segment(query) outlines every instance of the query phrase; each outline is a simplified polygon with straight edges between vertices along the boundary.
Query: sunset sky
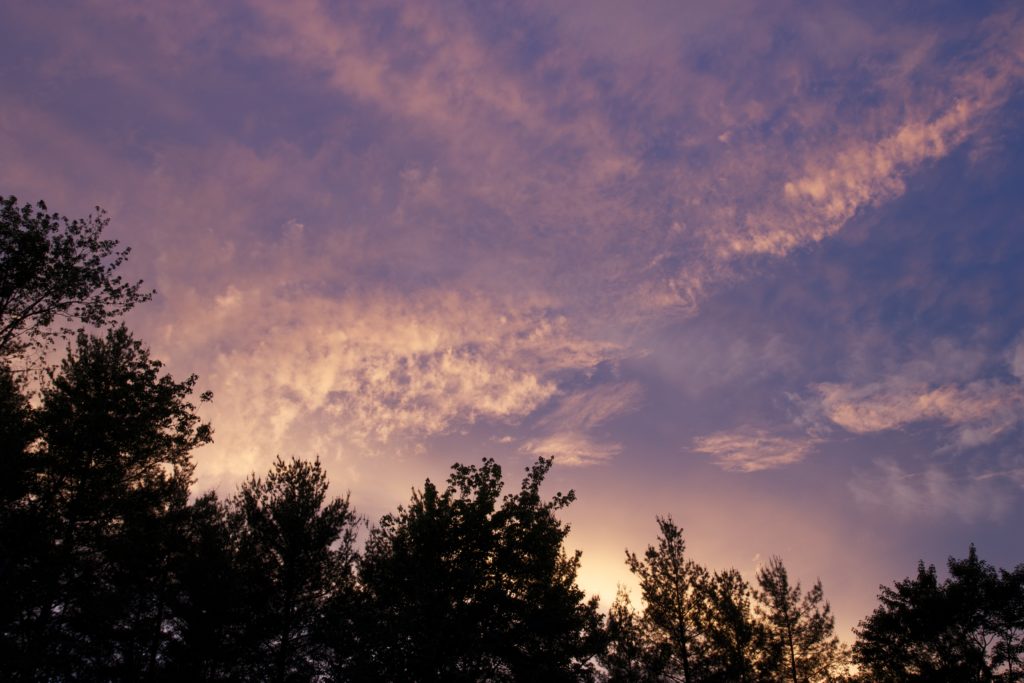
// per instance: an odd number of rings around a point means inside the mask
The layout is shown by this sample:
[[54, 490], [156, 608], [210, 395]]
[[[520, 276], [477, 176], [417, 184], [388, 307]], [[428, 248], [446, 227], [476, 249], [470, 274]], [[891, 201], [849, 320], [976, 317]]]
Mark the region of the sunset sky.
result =
[[609, 603], [618, 583], [631, 584], [623, 554], [655, 540], [655, 516], [671, 514], [685, 532], [691, 557], [714, 568], [736, 567], [750, 579], [759, 563], [776, 554], [805, 585], [821, 577], [842, 637], [873, 608], [878, 586], [914, 572], [918, 558], [940, 565], [975, 542], [983, 559], [1006, 568], [1024, 561], [1024, 89], [1024, 6], [1011, 2], [603, 2], [318, 2], [314, 0], [36, 2], [5, 2], [0, 10], [0, 191], [77, 218], [101, 205], [111, 216], [110, 235], [134, 249], [127, 269], [159, 292], [127, 321], [178, 379], [195, 372], [216, 398], [203, 412], [215, 428], [215, 443], [196, 452], [198, 486], [230, 494], [245, 474], [265, 471], [275, 455], [322, 458], [335, 490], [372, 521], [408, 498], [411, 486], [444, 478], [450, 463], [496, 457], [512, 487], [537, 456], [555, 456], [549, 491], [576, 489], [570, 544], [584, 552], [580, 583]]

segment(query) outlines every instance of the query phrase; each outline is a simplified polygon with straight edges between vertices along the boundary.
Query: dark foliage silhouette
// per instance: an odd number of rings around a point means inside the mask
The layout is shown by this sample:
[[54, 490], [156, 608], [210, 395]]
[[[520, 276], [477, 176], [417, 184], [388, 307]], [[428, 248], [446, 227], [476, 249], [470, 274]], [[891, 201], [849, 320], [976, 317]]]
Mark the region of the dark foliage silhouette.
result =
[[328, 481], [319, 461], [283, 460], [279, 457], [264, 479], [249, 477], [228, 508], [238, 531], [238, 557], [247, 591], [249, 612], [246, 625], [251, 678], [272, 681], [310, 680], [327, 674], [326, 665], [334, 658], [328, 643], [343, 647], [343, 639], [330, 638], [327, 632], [329, 612], [348, 600], [354, 584], [353, 567], [356, 517], [346, 498], [327, 500]]
[[152, 293], [141, 290], [141, 282], [125, 282], [117, 272], [128, 256], [130, 249], [119, 249], [117, 240], [101, 238], [109, 221], [102, 209], [83, 219], [73, 220], [56, 213], [49, 213], [44, 203], [19, 205], [14, 196], [0, 198], [0, 358], [20, 356], [32, 349], [41, 350], [77, 329], [74, 325], [106, 326], [139, 303], [149, 299]]
[[656, 545], [650, 545], [642, 557], [627, 551], [627, 563], [631, 572], [637, 576], [646, 607], [644, 617], [651, 630], [651, 646], [662, 652], [656, 659], [666, 660], [666, 674], [688, 682], [700, 680], [699, 673], [703, 667], [706, 642], [701, 626], [701, 621], [704, 615], [704, 585], [707, 580], [707, 570], [686, 556], [682, 530], [669, 518], [658, 518], [659, 534]]
[[74, 674], [91, 678], [138, 679], [153, 671], [162, 654], [171, 580], [169, 562], [185, 516], [192, 469], [191, 450], [210, 440], [210, 428], [200, 421], [190, 400], [196, 378], [178, 382], [161, 373], [161, 365], [121, 326], [98, 338], [83, 334], [43, 390], [41, 404], [31, 417], [38, 439], [19, 454], [29, 481], [13, 500], [6, 501], [4, 539], [17, 538], [7, 559], [8, 587], [18, 603], [7, 612], [4, 629], [21, 662], [47, 677], [62, 679]]
[[566, 555], [561, 544], [569, 529], [554, 516], [574, 499], [572, 492], [543, 501], [539, 489], [552, 461], [540, 460], [529, 471], [518, 492], [502, 496], [501, 468], [492, 460], [484, 460], [481, 466], [455, 465], [443, 491], [428, 480], [421, 491], [415, 492], [408, 506], [384, 517], [370, 535], [360, 569], [367, 618], [363, 627], [368, 641], [359, 675], [368, 679], [430, 681], [475, 680], [587, 680], [594, 674], [590, 661], [599, 651], [599, 618], [594, 600], [587, 601], [575, 582], [580, 554]]
[[609, 683], [645, 683], [663, 680], [665, 670], [668, 665], [668, 650], [657, 643], [650, 623], [634, 610], [627, 591], [620, 589], [608, 613], [606, 621], [606, 647], [600, 658], [601, 663], [606, 672]]
[[959, 560], [952, 558], [948, 561], [949, 578], [940, 582], [935, 567], [919, 563], [916, 576], [896, 582], [892, 587], [882, 586], [877, 609], [858, 625], [854, 652], [856, 661], [873, 681], [1024, 681], [1024, 565], [1012, 571], [998, 570], [979, 558], [972, 544], [966, 558]]
[[757, 572], [759, 610], [765, 629], [766, 646], [765, 651], [773, 678], [799, 683], [806, 681], [833, 681], [845, 667], [846, 656], [834, 632], [834, 621], [829, 604], [825, 602], [821, 582], [817, 581], [808, 592], [803, 592], [799, 583], [792, 584], [782, 560], [775, 556]]

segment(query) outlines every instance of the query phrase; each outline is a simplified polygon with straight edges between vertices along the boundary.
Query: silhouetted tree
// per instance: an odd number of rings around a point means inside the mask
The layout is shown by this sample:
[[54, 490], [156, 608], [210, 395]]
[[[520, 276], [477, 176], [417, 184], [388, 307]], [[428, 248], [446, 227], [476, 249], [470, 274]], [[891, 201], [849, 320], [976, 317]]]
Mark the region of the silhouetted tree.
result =
[[795, 683], [811, 683], [834, 680], [843, 674], [845, 667], [845, 655], [834, 632], [834, 620], [828, 603], [824, 601], [822, 586], [820, 580], [806, 593], [802, 592], [800, 584], [791, 585], [787, 572], [780, 558], [774, 557], [757, 572], [759, 615], [766, 630], [766, 655], [775, 680], [783, 680]]
[[1018, 565], [1013, 571], [999, 570], [999, 580], [992, 590], [988, 621], [988, 625], [994, 636], [994, 641], [991, 646], [991, 665], [997, 673], [996, 680], [1006, 683], [1024, 681], [1024, 565]]
[[701, 680], [706, 644], [701, 622], [705, 612], [705, 585], [708, 579], [707, 569], [686, 557], [682, 531], [670, 517], [657, 519], [660, 532], [655, 546], [649, 546], [642, 558], [627, 550], [627, 563], [632, 573], [638, 577], [645, 606], [644, 617], [650, 624], [656, 646], [664, 648], [667, 656], [666, 675], [690, 683]]
[[600, 659], [602, 665], [606, 672], [608, 683], [651, 683], [662, 680], [664, 670], [668, 663], [668, 649], [654, 639], [649, 622], [633, 609], [628, 593], [621, 588], [609, 610], [606, 622], [606, 648]]
[[23, 383], [7, 364], [0, 362], [0, 503], [3, 507], [1, 514], [7, 514], [27, 495], [30, 485], [30, 463], [29, 448], [36, 436], [33, 415], [27, 396], [23, 389]]
[[362, 627], [369, 639], [357, 678], [412, 681], [500, 680], [586, 680], [594, 674], [590, 661], [601, 648], [596, 598], [586, 602], [576, 582], [580, 554], [567, 555], [561, 546], [569, 528], [554, 515], [574, 500], [573, 492], [544, 501], [538, 492], [552, 460], [540, 460], [529, 470], [519, 492], [502, 496], [501, 468], [492, 460], [486, 458], [481, 466], [455, 465], [443, 491], [427, 480], [422, 491], [415, 491], [408, 506], [384, 517], [371, 532], [361, 564], [360, 577], [365, 591], [366, 617]]
[[766, 632], [762, 624], [755, 620], [753, 610], [753, 592], [749, 584], [736, 569], [731, 569], [714, 573], [704, 584], [706, 612], [702, 620], [707, 649], [704, 680], [726, 683], [747, 683], [759, 680], [768, 660], [765, 650], [766, 643]]
[[43, 599], [42, 593], [51, 567], [48, 561], [49, 538], [52, 534], [48, 516], [43, 515], [34, 497], [33, 455], [30, 448], [37, 436], [36, 419], [19, 377], [0, 362], [0, 497], [0, 622], [0, 678], [22, 680], [30, 677], [41, 641], [36, 626], [38, 619], [36, 612]]
[[892, 588], [883, 586], [879, 595], [880, 604], [871, 615], [859, 624], [854, 652], [856, 661], [875, 681], [1018, 681], [1024, 679], [1021, 657], [1024, 628], [1024, 595], [1022, 583], [1023, 568], [999, 572], [978, 557], [973, 544], [966, 559], [949, 559], [949, 578], [940, 584], [935, 568], [919, 563], [917, 576], [896, 582]]
[[197, 498], [189, 508], [182, 529], [180, 551], [171, 559], [176, 586], [171, 607], [173, 637], [169, 643], [164, 674], [167, 680], [194, 681], [226, 681], [242, 679], [253, 663], [255, 647], [247, 647], [246, 637], [253, 619], [251, 577], [244, 572], [238, 557], [238, 534], [230, 516], [228, 506], [212, 492]]
[[12, 560], [18, 567], [39, 569], [27, 587], [28, 597], [18, 608], [12, 641], [27, 646], [23, 653], [34, 662], [34, 677], [47, 679], [88, 678], [135, 680], [151, 675], [158, 668], [167, 638], [169, 592], [171, 588], [168, 559], [185, 511], [192, 469], [191, 450], [211, 440], [209, 427], [200, 421], [190, 400], [196, 377], [179, 382], [161, 373], [161, 365], [122, 327], [96, 338], [80, 333], [76, 344], [42, 392], [42, 403], [35, 416], [39, 439], [28, 459], [32, 485], [18, 503], [43, 540]]
[[230, 513], [237, 530], [238, 558], [246, 587], [249, 609], [241, 646], [249, 649], [247, 678], [270, 681], [307, 681], [327, 675], [336, 654], [331, 647], [344, 649], [347, 634], [328, 633], [329, 611], [353, 591], [356, 527], [358, 520], [347, 499], [327, 499], [328, 480], [319, 461], [277, 459], [266, 478], [250, 477], [230, 503]]
[[72, 220], [55, 213], [48, 213], [44, 203], [19, 205], [15, 196], [0, 198], [0, 358], [22, 355], [31, 348], [43, 349], [58, 338], [74, 331], [71, 324], [105, 326], [137, 304], [150, 298], [152, 293], [141, 291], [141, 282], [126, 283], [117, 272], [129, 254], [129, 248], [117, 250], [118, 241], [101, 237], [109, 221], [101, 209], [84, 219]]

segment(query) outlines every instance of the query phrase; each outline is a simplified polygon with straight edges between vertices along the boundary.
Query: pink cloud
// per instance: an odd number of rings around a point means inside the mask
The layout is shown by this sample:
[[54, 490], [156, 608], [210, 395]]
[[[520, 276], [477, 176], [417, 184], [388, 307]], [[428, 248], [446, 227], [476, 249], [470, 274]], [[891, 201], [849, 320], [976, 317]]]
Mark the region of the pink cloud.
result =
[[712, 456], [714, 462], [724, 469], [748, 473], [792, 465], [801, 461], [809, 455], [820, 440], [806, 435], [788, 436], [779, 436], [765, 430], [750, 428], [745, 428], [734, 431], [719, 432], [694, 439], [693, 450]]

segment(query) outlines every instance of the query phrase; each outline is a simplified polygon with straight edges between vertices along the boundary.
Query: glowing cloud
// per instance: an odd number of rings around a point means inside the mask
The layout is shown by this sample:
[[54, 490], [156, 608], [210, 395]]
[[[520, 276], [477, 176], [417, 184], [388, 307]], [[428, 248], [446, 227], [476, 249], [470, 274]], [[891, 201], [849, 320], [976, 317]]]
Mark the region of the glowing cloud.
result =
[[971, 447], [989, 443], [1024, 419], [1024, 392], [1018, 384], [1008, 384], [991, 380], [980, 380], [961, 385], [933, 386], [897, 377], [880, 382], [857, 386], [834, 384], [819, 384], [815, 388], [819, 395], [823, 412], [832, 422], [853, 433], [863, 434], [899, 428], [906, 424], [927, 420], [937, 420], [954, 429], [960, 446]]
[[798, 436], [788, 437], [775, 435], [763, 430], [748, 428], [732, 432], [721, 432], [697, 438], [694, 442], [693, 450], [711, 455], [716, 463], [724, 469], [742, 472], [753, 472], [787, 466], [802, 461], [814, 448], [819, 440], [806, 436]]

